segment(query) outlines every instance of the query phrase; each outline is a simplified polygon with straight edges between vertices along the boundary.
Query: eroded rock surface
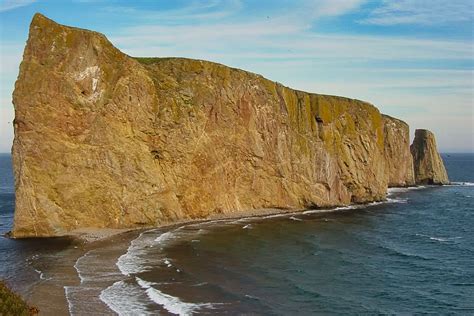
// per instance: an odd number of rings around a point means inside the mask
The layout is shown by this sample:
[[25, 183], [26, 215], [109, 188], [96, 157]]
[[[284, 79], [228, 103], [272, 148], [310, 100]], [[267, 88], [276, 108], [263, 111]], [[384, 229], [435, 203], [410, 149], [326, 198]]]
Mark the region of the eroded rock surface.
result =
[[245, 210], [276, 207], [293, 209], [341, 205], [385, 199], [387, 185], [407, 185], [412, 183], [411, 158], [407, 158], [407, 129], [403, 122], [385, 117], [371, 104], [351, 99], [296, 91], [251, 73], [210, 62], [178, 58], [132, 58], [119, 51], [100, 33], [62, 26], [38, 14], [33, 19], [13, 98], [15, 110], [13, 157], [16, 182], [16, 205], [13, 235], [17, 237], [62, 235], [81, 227], [115, 228], [147, 226], [217, 215], [238, 214]]
[[449, 180], [443, 161], [438, 152], [434, 134], [428, 130], [420, 129], [415, 130], [415, 137], [410, 149], [413, 156], [416, 184], [448, 184]]
[[388, 175], [388, 187], [403, 187], [416, 185], [415, 184], [413, 161], [410, 149], [410, 136], [408, 124], [400, 120], [387, 115], [383, 115], [384, 130], [385, 148], [386, 171]]

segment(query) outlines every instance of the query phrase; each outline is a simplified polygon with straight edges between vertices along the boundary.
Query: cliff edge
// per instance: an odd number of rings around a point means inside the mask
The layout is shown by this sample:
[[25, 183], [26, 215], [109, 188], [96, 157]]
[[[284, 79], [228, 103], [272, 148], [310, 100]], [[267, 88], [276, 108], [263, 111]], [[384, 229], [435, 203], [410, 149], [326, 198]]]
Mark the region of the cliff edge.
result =
[[415, 176], [417, 184], [448, 184], [449, 180], [443, 161], [438, 152], [434, 134], [428, 130], [420, 129], [415, 130], [415, 137], [410, 149], [413, 156]]
[[413, 181], [412, 162], [409, 152], [408, 125], [398, 120], [384, 116], [371, 104], [347, 98], [308, 93], [291, 89], [252, 73], [210, 62], [180, 58], [133, 58], [119, 51], [101, 34], [58, 24], [37, 13], [33, 19], [13, 97], [15, 110], [13, 154], [16, 196], [13, 237], [64, 235], [81, 227], [114, 228], [152, 226], [182, 220], [237, 214], [250, 209], [274, 208], [295, 209], [343, 205], [384, 200], [388, 185], [411, 185]]

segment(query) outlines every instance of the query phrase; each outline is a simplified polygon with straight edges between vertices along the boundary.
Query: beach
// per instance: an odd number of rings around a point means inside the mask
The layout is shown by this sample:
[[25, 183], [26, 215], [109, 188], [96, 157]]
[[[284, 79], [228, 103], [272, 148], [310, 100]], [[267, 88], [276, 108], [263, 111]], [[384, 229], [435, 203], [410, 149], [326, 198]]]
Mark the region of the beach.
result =
[[[30, 304], [38, 307], [41, 315], [76, 315], [179, 314], [289, 314], [336, 313], [342, 309], [365, 313], [400, 313], [429, 311], [456, 314], [470, 313], [474, 310], [470, 302], [474, 273], [471, 267], [473, 236], [469, 226], [472, 209], [473, 184], [470, 166], [471, 156], [447, 157], [446, 162], [454, 181], [449, 186], [425, 186], [390, 189], [386, 201], [324, 209], [294, 211], [278, 209], [258, 210], [203, 220], [193, 220], [155, 227], [127, 230], [87, 228], [75, 231], [69, 236], [52, 238], [20, 239], [0, 238], [0, 248], [6, 255], [0, 258], [0, 276]], [[12, 211], [2, 214], [2, 234], [11, 226], [13, 216], [12, 191], [1, 202]]]

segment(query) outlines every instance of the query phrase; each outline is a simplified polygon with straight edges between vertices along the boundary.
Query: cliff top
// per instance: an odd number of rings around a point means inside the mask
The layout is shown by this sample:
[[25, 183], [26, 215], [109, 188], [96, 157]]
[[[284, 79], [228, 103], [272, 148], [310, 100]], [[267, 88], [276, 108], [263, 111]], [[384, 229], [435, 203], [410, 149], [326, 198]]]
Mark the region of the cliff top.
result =
[[[98, 32], [80, 28], [60, 24], [40, 13], [36, 13], [34, 16], [30, 25], [30, 39], [37, 36], [38, 32], [33, 31], [39, 28], [47, 31], [47, 36], [52, 38], [47, 42], [55, 42], [53, 38], [58, 36], [64, 31], [77, 31], [71, 33], [79, 34], [83, 34], [85, 38], [94, 37], [98, 37], [102, 43], [106, 42], [110, 49], [116, 50], [117, 55], [125, 55], [137, 61], [146, 68], [149, 68], [156, 64], [172, 62], [183, 63], [189, 63], [194, 65], [205, 64], [211, 67], [224, 68], [234, 71], [244, 73], [249, 76], [262, 79], [286, 88], [286, 86], [280, 83], [268, 79], [259, 74], [237, 68], [230, 67], [222, 64], [210, 61], [180, 57], [136, 57], [130, 56], [122, 52], [118, 49], [108, 40], [106, 36]], [[323, 97], [332, 98], [339, 98], [347, 101], [351, 103], [361, 103], [366, 104], [376, 109], [374, 105], [369, 102], [357, 99], [341, 96], [317, 93], [303, 91], [301, 90], [289, 88], [299, 94], [306, 93]], [[40, 36], [45, 37], [44, 31]], [[70, 41], [74, 41], [74, 39], [67, 39]], [[406, 124], [406, 123], [398, 119], [397, 120]]]
[[416, 129], [415, 132], [415, 140], [418, 137], [424, 138], [428, 138], [429, 137], [434, 138], [434, 134], [430, 131], [426, 129]]

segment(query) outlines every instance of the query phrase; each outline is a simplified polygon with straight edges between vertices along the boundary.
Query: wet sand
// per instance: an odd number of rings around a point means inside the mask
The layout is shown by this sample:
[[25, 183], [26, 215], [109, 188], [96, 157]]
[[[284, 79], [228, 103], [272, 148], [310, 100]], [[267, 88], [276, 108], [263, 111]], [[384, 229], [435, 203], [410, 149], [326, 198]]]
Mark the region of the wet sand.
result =
[[[132, 230], [88, 229], [81, 231], [70, 246], [66, 249], [61, 251], [54, 258], [39, 258], [33, 267], [41, 271], [40, 278], [24, 295], [27, 302], [37, 307], [40, 311], [40, 315], [70, 315], [70, 308], [66, 295], [67, 289], [76, 287], [80, 285], [81, 281], [75, 268], [76, 261], [83, 256], [89, 251], [100, 248], [105, 248], [115, 244], [123, 244], [123, 248], [126, 249], [131, 241], [138, 236], [141, 230]], [[103, 305], [104, 312], [108, 311], [107, 306]], [[94, 303], [100, 302], [98, 296]], [[107, 262], [108, 265], [113, 264], [113, 262]], [[110, 258], [115, 261], [117, 258]], [[117, 252], [117, 257], [121, 254]], [[82, 304], [87, 305], [86, 301]]]
[[[237, 213], [221, 214], [216, 214], [205, 219], [198, 219], [184, 220], [151, 227], [145, 227], [130, 229], [88, 228], [77, 229], [71, 232], [69, 236], [65, 236], [60, 238], [74, 238], [70, 246], [59, 254], [57, 259], [50, 260], [45, 267], [41, 268], [41, 278], [37, 283], [33, 285], [29, 293], [25, 293], [25, 298], [29, 303], [38, 307], [40, 311], [40, 315], [69, 315], [71, 306], [68, 303], [66, 296], [67, 289], [74, 289], [80, 285], [81, 281], [74, 266], [79, 258], [83, 257], [88, 252], [100, 248], [105, 248], [119, 244], [122, 245], [121, 251], [113, 254], [104, 264], [113, 265], [119, 256], [125, 253], [131, 241], [137, 237], [141, 232], [151, 229], [162, 229], [165, 231], [170, 230], [183, 225], [201, 223], [211, 221], [284, 215], [297, 214], [306, 210], [284, 209], [265, 209], [251, 210]], [[114, 314], [102, 303], [98, 296], [89, 298], [97, 305], [101, 305], [102, 313], [107, 314], [107, 313]], [[84, 306], [88, 303], [84, 301]]]
[[[151, 227], [131, 229], [87, 228], [78, 229], [71, 232], [69, 236], [65, 236], [60, 238], [73, 238], [73, 241], [67, 249], [61, 251], [58, 255], [57, 259], [46, 259], [47, 263], [41, 269], [40, 279], [31, 288], [28, 293], [24, 293], [25, 298], [28, 303], [38, 307], [40, 311], [40, 315], [67, 315], [71, 312], [66, 295], [66, 289], [76, 287], [80, 285], [81, 281], [74, 266], [79, 258], [83, 256], [88, 252], [95, 249], [108, 247], [112, 245], [119, 244], [123, 245], [121, 252], [114, 255], [111, 259], [115, 260], [126, 251], [131, 241], [137, 237], [141, 232], [151, 229], [162, 229], [165, 231], [187, 224], [192, 224], [210, 221], [235, 219], [253, 217], [261, 217], [282, 214], [297, 213], [303, 210], [275, 209], [261, 209], [236, 213], [224, 214], [217, 214], [208, 218], [204, 219], [185, 220], [167, 224]], [[90, 298], [94, 299], [94, 303], [102, 304], [99, 298]], [[103, 304], [103, 312], [106, 313], [110, 310]], [[111, 261], [106, 264], [113, 264]]]

